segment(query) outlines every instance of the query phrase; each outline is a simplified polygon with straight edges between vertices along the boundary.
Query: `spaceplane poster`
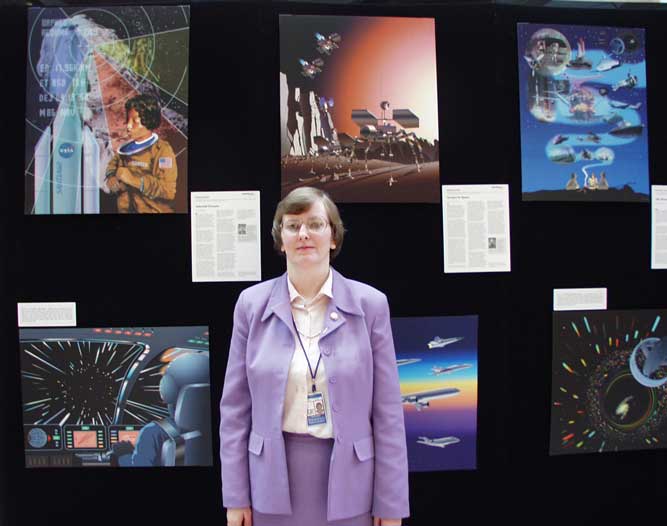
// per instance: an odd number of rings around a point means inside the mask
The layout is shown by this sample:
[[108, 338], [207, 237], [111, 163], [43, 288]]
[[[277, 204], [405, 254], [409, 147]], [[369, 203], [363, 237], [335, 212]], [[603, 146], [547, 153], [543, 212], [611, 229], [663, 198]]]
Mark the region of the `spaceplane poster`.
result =
[[649, 202], [647, 94], [645, 35], [644, 29], [533, 24], [520, 23], [518, 27], [518, 43], [523, 201], [614, 201]]
[[467, 470], [476, 468], [477, 402], [477, 334], [478, 316], [449, 316], [451, 317], [392, 318], [392, 330], [395, 344], [406, 428], [409, 470], [416, 471]]
[[666, 311], [642, 310], [638, 311], [587, 311], [554, 313], [554, 338], [550, 451], [552, 455], [664, 448], [667, 441], [667, 340]]
[[439, 202], [439, 144], [435, 36], [434, 18], [280, 15], [280, 98], [282, 195], [303, 184], [325, 189], [337, 202]]
[[167, 213], [187, 213], [188, 83], [189, 6], [127, 6], [123, 7], [51, 8], [31, 8], [28, 15], [28, 53], [26, 103], [25, 214]]
[[158, 467], [204, 465], [212, 465], [209, 354], [209, 334], [206, 326], [181, 327], [125, 327], [20, 329], [20, 357], [25, 460], [26, 467]]

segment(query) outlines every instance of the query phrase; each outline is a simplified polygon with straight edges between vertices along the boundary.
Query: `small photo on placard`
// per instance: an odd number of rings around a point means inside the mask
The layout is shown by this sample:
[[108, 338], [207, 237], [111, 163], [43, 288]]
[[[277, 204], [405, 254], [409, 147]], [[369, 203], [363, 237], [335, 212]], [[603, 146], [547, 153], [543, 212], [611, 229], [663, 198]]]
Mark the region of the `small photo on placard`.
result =
[[141, 467], [208, 466], [212, 465], [212, 445], [210, 403], [209, 334], [206, 326], [182, 327], [124, 327], [19, 329], [25, 462], [26, 467]]

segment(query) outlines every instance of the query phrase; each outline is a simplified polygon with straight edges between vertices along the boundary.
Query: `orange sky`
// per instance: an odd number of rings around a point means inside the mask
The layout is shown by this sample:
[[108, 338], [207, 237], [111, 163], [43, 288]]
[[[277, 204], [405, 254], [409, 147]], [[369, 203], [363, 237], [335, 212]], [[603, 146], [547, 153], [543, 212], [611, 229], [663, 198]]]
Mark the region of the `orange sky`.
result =
[[434, 20], [423, 18], [378, 17], [363, 26], [364, 31], [357, 31], [348, 36], [327, 70], [327, 80], [333, 85], [335, 105], [333, 109], [334, 121], [338, 131], [357, 136], [359, 129], [350, 118], [352, 109], [367, 109], [377, 116], [382, 115], [378, 104], [383, 100], [389, 100], [392, 108], [409, 108], [420, 118], [420, 127], [414, 132], [431, 142], [438, 137], [438, 122], [435, 35]]
[[437, 400], [430, 401], [430, 404], [433, 408], [464, 409], [477, 406], [477, 381], [460, 381], [448, 383], [441, 381], [415, 382], [401, 382], [401, 394], [404, 395], [414, 392], [424, 391], [434, 389], [440, 387], [456, 387], [461, 391], [458, 395]]

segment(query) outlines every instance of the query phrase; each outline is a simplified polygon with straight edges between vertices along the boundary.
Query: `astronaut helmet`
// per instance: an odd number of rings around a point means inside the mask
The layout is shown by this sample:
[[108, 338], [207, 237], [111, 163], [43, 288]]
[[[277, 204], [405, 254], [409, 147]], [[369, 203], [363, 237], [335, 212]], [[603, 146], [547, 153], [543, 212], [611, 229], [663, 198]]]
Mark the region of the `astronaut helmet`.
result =
[[210, 383], [209, 368], [209, 352], [184, 352], [178, 356], [168, 365], [160, 382], [159, 389], [161, 397], [169, 407], [171, 413], [172, 413], [182, 388], [191, 384]]

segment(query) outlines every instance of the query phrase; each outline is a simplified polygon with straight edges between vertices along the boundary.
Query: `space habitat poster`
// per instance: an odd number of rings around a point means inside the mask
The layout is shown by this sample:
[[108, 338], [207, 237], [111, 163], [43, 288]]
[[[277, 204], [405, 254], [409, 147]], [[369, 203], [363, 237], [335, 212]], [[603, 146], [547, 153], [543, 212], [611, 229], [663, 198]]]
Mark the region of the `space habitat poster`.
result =
[[550, 454], [554, 455], [665, 448], [667, 441], [667, 315], [665, 310], [621, 310], [615, 311], [554, 312], [553, 329], [552, 396], [550, 443]]
[[25, 214], [187, 213], [189, 6], [149, 6], [99, 7], [30, 8], [28, 12], [28, 51], [26, 77]]
[[306, 185], [324, 189], [336, 202], [439, 202], [439, 144], [435, 28], [434, 18], [281, 15], [279, 19], [280, 51], [281, 195], [285, 195], [295, 188]]
[[478, 316], [449, 316], [445, 317], [418, 317], [392, 318], [391, 322], [396, 352], [406, 431], [409, 471], [419, 471], [471, 470], [476, 468], [477, 423], [478, 343]]
[[19, 329], [25, 464], [27, 468], [72, 467], [143, 467], [212, 466], [212, 449], [210, 395], [209, 332], [207, 326], [135, 327], [58, 328]]
[[643, 29], [519, 23], [517, 27], [522, 167], [522, 196], [524, 201], [602, 201], [649, 202], [649, 177], [645, 33]]

